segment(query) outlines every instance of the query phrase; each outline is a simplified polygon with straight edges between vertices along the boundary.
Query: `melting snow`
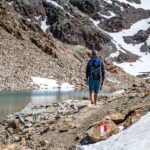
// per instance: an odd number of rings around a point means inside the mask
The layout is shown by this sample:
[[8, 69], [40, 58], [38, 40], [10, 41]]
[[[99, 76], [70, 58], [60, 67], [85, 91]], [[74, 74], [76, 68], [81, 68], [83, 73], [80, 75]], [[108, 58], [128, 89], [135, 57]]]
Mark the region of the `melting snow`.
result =
[[47, 89], [51, 90], [55, 91], [53, 90], [58, 91], [58, 90], [67, 91], [74, 90], [74, 87], [68, 83], [64, 83], [60, 85], [56, 80], [44, 78], [38, 77], [32, 77], [33, 82], [38, 85], [39, 85], [40, 89]]
[[141, 4], [137, 4], [133, 2], [133, 3], [126, 0], [117, 0], [120, 2], [124, 2], [122, 3], [129, 4], [131, 6], [137, 8], [135, 9], [141, 8], [146, 10], [150, 10], [150, 1], [148, 0], [141, 0]]
[[132, 25], [130, 29], [122, 30], [121, 32], [113, 33], [108, 33], [107, 31], [107, 35], [108, 34], [112, 37], [114, 42], [118, 45], [119, 48], [120, 46], [119, 50], [124, 50], [120, 47], [123, 47], [124, 49], [129, 51], [133, 53], [139, 55], [137, 54], [141, 54], [139, 50], [140, 50], [140, 48], [143, 44], [144, 43], [140, 44], [132, 45], [134, 44], [128, 44], [124, 42], [123, 36], [132, 36], [138, 32], [140, 30], [147, 30], [150, 26], [149, 21], [150, 23], [150, 18], [147, 19], [144, 19], [139, 21]]
[[11, 6], [13, 3], [13, 1], [9, 2], [6, 2]]
[[100, 14], [102, 17], [109, 19], [116, 16], [116, 14], [110, 11], [107, 11], [111, 14], [109, 16]]
[[98, 143], [85, 146], [81, 146], [81, 150], [149, 150], [150, 148], [150, 124], [149, 126], [150, 120], [150, 113], [148, 113], [148, 114], [144, 116], [136, 123], [127, 129], [122, 131], [122, 132], [118, 134], [111, 137], [105, 141], [99, 142]]
[[150, 70], [150, 63], [149, 65], [150, 58], [150, 54], [147, 54], [141, 53], [140, 57], [141, 56], [140, 60], [137, 61], [132, 63], [123, 63], [119, 64], [115, 63], [114, 64], [124, 69], [124, 71], [128, 72], [130, 74], [135, 76], [139, 74], [141, 73], [139, 72], [149, 72]]
[[150, 35], [146, 42], [148, 46], [149, 45], [150, 46]]
[[35, 19], [38, 20], [39, 20], [41, 16], [35, 16]]
[[[116, 65], [122, 68], [127, 72], [132, 75], [137, 75], [141, 72], [146, 72], [150, 71], [149, 65], [150, 55], [145, 54], [147, 53], [140, 52], [140, 49], [141, 47], [144, 43], [137, 44], [133, 45], [134, 44], [129, 44], [125, 43], [124, 39], [122, 38], [125, 36], [132, 36], [138, 32], [140, 30], [147, 30], [150, 26], [150, 18], [146, 19], [144, 19], [140, 21], [139, 21], [132, 25], [130, 29], [122, 30], [121, 32], [113, 33], [109, 33], [105, 31], [102, 31], [108, 34], [112, 37], [112, 40], [116, 46], [118, 50], [125, 52], [123, 51], [125, 50], [130, 51], [130, 52], [139, 56], [140, 56], [139, 60], [135, 62], [131, 63], [124, 63], [120, 64], [114, 63]], [[117, 52], [111, 54], [111, 57], [116, 57], [119, 53]], [[150, 36], [147, 41], [147, 44], [150, 44]]]
[[112, 58], [117, 57], [119, 55], [119, 51], [117, 51], [113, 53], [108, 57]]
[[47, 17], [46, 16], [44, 21], [41, 21], [41, 28], [43, 31], [44, 33], [49, 27], [50, 26], [46, 24]]
[[112, 1], [110, 0], [103, 0], [106, 2], [110, 4], [112, 4]]
[[31, 22], [31, 19], [28, 18], [27, 21]]
[[113, 79], [109, 79], [109, 77], [107, 80], [114, 83], [121, 83], [118, 81]]
[[60, 8], [63, 9], [64, 9], [64, 8], [54, 1], [50, 0], [45, 0], [48, 2], [49, 2], [55, 6]]
[[98, 28], [99, 28], [98, 25], [100, 22], [101, 21], [92, 20], [94, 19], [90, 18], [89, 17], [90, 21], [92, 21], [93, 24]]

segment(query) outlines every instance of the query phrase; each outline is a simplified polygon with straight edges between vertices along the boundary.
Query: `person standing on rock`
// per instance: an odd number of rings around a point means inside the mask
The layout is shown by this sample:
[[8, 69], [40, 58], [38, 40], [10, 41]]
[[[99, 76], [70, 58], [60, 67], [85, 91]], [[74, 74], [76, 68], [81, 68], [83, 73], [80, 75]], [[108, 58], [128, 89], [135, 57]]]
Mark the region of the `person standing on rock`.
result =
[[95, 104], [96, 105], [97, 100], [99, 91], [102, 89], [103, 84], [105, 76], [105, 71], [103, 63], [99, 57], [98, 56], [98, 52], [95, 50], [93, 50], [91, 55], [91, 59], [88, 62], [86, 69], [86, 81], [89, 87], [89, 94], [91, 102], [91, 104]]

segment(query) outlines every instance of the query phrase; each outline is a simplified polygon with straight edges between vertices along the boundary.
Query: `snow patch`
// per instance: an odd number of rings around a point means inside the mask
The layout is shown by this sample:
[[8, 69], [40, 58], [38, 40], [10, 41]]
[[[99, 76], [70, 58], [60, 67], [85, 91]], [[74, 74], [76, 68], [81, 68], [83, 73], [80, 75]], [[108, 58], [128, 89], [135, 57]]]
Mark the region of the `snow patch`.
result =
[[13, 3], [13, 1], [9, 2], [6, 2], [11, 6]]
[[108, 78], [107, 80], [114, 83], [120, 83], [120, 82], [114, 79], [112, 79]]
[[73, 14], [72, 16], [68, 11], [67, 13], [70, 17], [74, 18]]
[[112, 4], [112, 1], [110, 0], [103, 0], [107, 3]]
[[34, 84], [35, 84], [39, 85], [40, 89], [48, 89], [54, 91], [62, 90], [63, 91], [67, 91], [74, 90], [74, 89], [73, 85], [71, 85], [68, 83], [64, 83], [60, 85], [56, 80], [44, 78], [38, 77], [31, 77]]
[[117, 51], [113, 53], [109, 56], [110, 58], [114, 58], [118, 56], [119, 55], [119, 51]]
[[60, 85], [60, 89], [62, 89], [66, 91], [69, 89], [74, 89], [73, 86], [68, 83], [64, 83]]
[[49, 28], [49, 24], [48, 26], [46, 22], [47, 21], [47, 17], [46, 16], [44, 21], [41, 21], [41, 28], [43, 31], [44, 32]]
[[133, 53], [138, 55], [139, 54], [140, 56], [141, 52], [140, 51], [139, 52], [140, 48], [143, 44], [144, 43], [136, 44], [137, 45], [129, 44], [125, 43], [123, 37], [126, 36], [132, 36], [138, 32], [140, 30], [147, 30], [150, 26], [149, 21], [150, 23], [150, 18], [146, 19], [144, 19], [139, 21], [132, 25], [130, 29], [123, 30], [119, 32], [115, 33], [112, 33], [104, 31], [105, 32], [110, 35], [113, 39], [113, 41], [119, 46], [117, 47], [121, 47], [118, 49], [122, 51], [124, 49], [129, 51]]
[[119, 7], [121, 11], [124, 11], [124, 8], [121, 6], [117, 4], [114, 4]]
[[38, 21], [39, 20], [41, 16], [35, 16], [35, 19]]
[[145, 10], [150, 10], [150, 1], [148, 0], [141, 0], [141, 4], [137, 4], [133, 2], [130, 2], [126, 0], [118, 0], [118, 1], [123, 3], [128, 4], [133, 7], [137, 9], [140, 8], [141, 8]]
[[31, 19], [28, 18], [27, 21], [31, 22]]
[[102, 17], [109, 19], [116, 16], [116, 14], [110, 11], [107, 11], [111, 14], [109, 16], [100, 14]]
[[149, 37], [146, 42], [149, 47], [150, 45], [150, 34]]
[[122, 68], [123, 68], [124, 71], [130, 74], [135, 76], [140, 74], [140, 72], [149, 72], [150, 70], [149, 64], [150, 56], [149, 54], [141, 53], [140, 57], [141, 56], [140, 60], [137, 61], [132, 63], [128, 63], [126, 62], [119, 64], [115, 62], [114, 64]]
[[[138, 32], [140, 30], [147, 30], [150, 26], [150, 18], [141, 20], [132, 25], [130, 29], [126, 29], [116, 33], [113, 33], [107, 32], [98, 27], [99, 21], [96, 21], [91, 18], [90, 19], [93, 23], [100, 31], [105, 33], [106, 34], [110, 35], [112, 38], [112, 42], [115, 44], [118, 51], [114, 53], [111, 54], [110, 57], [111, 58], [117, 57], [119, 55], [119, 51], [125, 52], [128, 51], [134, 54], [139, 56], [139, 60], [135, 61], [137, 62], [129, 63], [127, 62], [119, 64], [115, 62], [114, 64], [122, 68], [123, 68], [123, 70], [130, 74], [135, 76], [139, 74], [141, 72], [148, 72], [150, 71], [149, 66], [150, 55], [143, 52], [140, 52], [140, 48], [145, 44], [143, 43], [138, 44], [132, 45], [134, 44], [129, 44], [125, 43], [124, 38], [122, 37], [127, 36], [132, 36]], [[150, 44], [150, 36], [147, 40], [147, 43]]]
[[57, 7], [62, 8], [60, 9], [65, 9], [56, 2], [51, 0], [45, 0], [48, 2], [52, 4]]
[[89, 18], [92, 23], [98, 28], [99, 28], [98, 25], [100, 22], [100, 21], [93, 20], [92, 18]]
[[[134, 44], [129, 44], [125, 43], [124, 39], [122, 38], [125, 36], [132, 36], [138, 32], [140, 30], [147, 30], [150, 26], [150, 18], [146, 19], [144, 19], [139, 21], [132, 25], [130, 29], [123, 30], [119, 32], [115, 33], [111, 33], [104, 31], [102, 32], [104, 32], [112, 37], [112, 41], [116, 46], [118, 50], [124, 52], [124, 50], [126, 50], [136, 55], [140, 56], [139, 60], [135, 62], [131, 63], [126, 63], [126, 62], [121, 64], [115, 63], [114, 64], [122, 68], [128, 73], [135, 76], [139, 74], [139, 72], [145, 72], [150, 71], [149, 66], [150, 55], [146, 55], [146, 53], [140, 52], [140, 48], [145, 44], [143, 43], [138, 44], [132, 45]], [[116, 57], [119, 53], [120, 52], [116, 52], [112, 54], [111, 53], [110, 57]], [[150, 36], [147, 41], [148, 44], [150, 44]]]
[[150, 144], [150, 124], [149, 126], [150, 120], [150, 113], [148, 113], [148, 114], [144, 116], [136, 123], [127, 129], [122, 131], [122, 132], [118, 134], [111, 137], [105, 141], [99, 142], [95, 144], [85, 145], [87, 146], [81, 146], [80, 150], [149, 150]]

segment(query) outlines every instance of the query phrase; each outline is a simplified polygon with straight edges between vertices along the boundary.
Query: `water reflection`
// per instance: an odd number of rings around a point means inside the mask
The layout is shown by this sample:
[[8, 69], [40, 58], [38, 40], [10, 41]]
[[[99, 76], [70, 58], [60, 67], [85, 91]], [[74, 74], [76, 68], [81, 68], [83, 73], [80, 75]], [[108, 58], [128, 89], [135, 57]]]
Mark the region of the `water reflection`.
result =
[[74, 99], [82, 97], [86, 95], [86, 91], [52, 91], [54, 92], [50, 91], [32, 91], [31, 96], [31, 103], [34, 105], [39, 105], [43, 104], [43, 105], [54, 102], [61, 102], [67, 99]]
[[56, 102], [60, 102], [66, 99], [75, 99], [86, 95], [86, 92], [72, 91], [65, 91], [67, 92], [59, 91], [43, 91], [39, 90], [41, 91], [31, 91], [9, 92], [0, 92], [0, 120], [2, 120], [6, 115], [20, 111], [29, 103], [33, 104], [34, 105], [45, 105], [49, 103]]
[[8, 93], [9, 92], [2, 92], [4, 93], [0, 93], [0, 120], [1, 120], [7, 115], [21, 110], [31, 101], [30, 96], [27, 95], [27, 93], [12, 92]]
[[[45, 105], [49, 103], [55, 102], [59, 102], [63, 101], [67, 99], [78, 99], [85, 96], [88, 96], [88, 92], [86, 91], [51, 91], [47, 90], [45, 91], [39, 90], [41, 91], [23, 91], [17, 92], [0, 92], [0, 122], [6, 115], [20, 111], [26, 106], [30, 103], [30, 104], [35, 105]], [[122, 90], [112, 93], [101, 93], [101, 95], [105, 96], [109, 96], [121, 94], [123, 91]]]

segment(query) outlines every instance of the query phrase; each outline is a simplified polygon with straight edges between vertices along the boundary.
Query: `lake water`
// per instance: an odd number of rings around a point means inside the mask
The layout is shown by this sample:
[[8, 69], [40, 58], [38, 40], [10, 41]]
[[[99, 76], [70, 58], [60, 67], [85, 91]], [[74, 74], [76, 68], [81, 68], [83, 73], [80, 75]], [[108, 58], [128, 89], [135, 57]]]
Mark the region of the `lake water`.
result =
[[[86, 91], [51, 91], [45, 90], [47, 91], [43, 91], [39, 90], [41, 91], [23, 91], [19, 92], [13, 91], [15, 92], [0, 92], [0, 121], [6, 117], [6, 115], [20, 111], [28, 105], [29, 103], [35, 105], [45, 105], [49, 103], [56, 102], [60, 102], [69, 99], [76, 99], [81, 98], [85, 96], [87, 97], [88, 96], [88, 92]], [[115, 93], [104, 93], [101, 95], [112, 96], [110, 95], [115, 95]], [[117, 94], [120, 92], [116, 93]]]

